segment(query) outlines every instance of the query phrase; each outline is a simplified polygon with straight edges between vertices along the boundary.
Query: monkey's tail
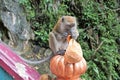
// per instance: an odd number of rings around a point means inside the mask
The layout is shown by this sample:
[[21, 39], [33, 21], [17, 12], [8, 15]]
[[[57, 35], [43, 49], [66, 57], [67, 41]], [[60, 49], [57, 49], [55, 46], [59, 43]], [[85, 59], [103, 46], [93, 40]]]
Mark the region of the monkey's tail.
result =
[[40, 64], [41, 64], [49, 60], [53, 57], [53, 54], [49, 55], [49, 56], [39, 60], [38, 61], [34, 61], [26, 59], [20, 56], [20, 58], [24, 61], [29, 64], [35, 64], [33, 65]]
[[[48, 56], [44, 58], [37, 61], [34, 61], [26, 59], [17, 54], [15, 55], [17, 55], [24, 61], [29, 64], [35, 64], [33, 65], [40, 64], [41, 64], [49, 60], [53, 57], [53, 53]], [[10, 48], [8, 45], [0, 40], [0, 44], [4, 45], [5, 47]]]

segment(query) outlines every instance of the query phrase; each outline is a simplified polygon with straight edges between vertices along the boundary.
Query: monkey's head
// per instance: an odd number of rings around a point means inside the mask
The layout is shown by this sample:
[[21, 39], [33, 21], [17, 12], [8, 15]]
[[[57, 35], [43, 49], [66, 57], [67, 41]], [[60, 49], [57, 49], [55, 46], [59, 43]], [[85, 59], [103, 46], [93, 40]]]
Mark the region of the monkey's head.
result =
[[76, 18], [71, 16], [63, 16], [61, 19], [61, 28], [67, 30], [65, 31], [70, 30], [74, 27], [76, 27], [77, 23], [76, 25]]
[[[76, 18], [72, 16], [62, 16], [58, 21], [55, 26], [54, 25], [53, 31], [56, 31], [60, 33], [68, 32], [72, 32], [70, 31], [75, 29], [76, 28], [77, 28], [77, 25]], [[73, 29], [73, 28], [74, 28], [74, 29]]]

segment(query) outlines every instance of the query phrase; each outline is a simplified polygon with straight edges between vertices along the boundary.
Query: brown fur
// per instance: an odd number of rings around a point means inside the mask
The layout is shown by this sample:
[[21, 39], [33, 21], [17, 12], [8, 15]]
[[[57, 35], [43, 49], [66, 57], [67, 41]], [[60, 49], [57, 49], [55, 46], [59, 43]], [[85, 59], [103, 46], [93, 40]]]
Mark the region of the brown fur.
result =
[[77, 28], [76, 18], [71, 16], [64, 16], [60, 18], [56, 24], [51, 32], [50, 31], [49, 38], [49, 46], [55, 55], [58, 51], [62, 50], [66, 50], [66, 49], [68, 45], [68, 43], [66, 39], [67, 36], [70, 35], [73, 37], [71, 38], [77, 39], [77, 38], [79, 34]]

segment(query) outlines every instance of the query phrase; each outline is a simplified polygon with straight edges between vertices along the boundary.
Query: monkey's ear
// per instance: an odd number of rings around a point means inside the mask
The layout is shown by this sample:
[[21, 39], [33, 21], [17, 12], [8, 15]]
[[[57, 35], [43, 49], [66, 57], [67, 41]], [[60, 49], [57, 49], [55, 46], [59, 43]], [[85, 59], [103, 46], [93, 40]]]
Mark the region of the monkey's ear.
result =
[[62, 18], [62, 22], [64, 22], [64, 15]]

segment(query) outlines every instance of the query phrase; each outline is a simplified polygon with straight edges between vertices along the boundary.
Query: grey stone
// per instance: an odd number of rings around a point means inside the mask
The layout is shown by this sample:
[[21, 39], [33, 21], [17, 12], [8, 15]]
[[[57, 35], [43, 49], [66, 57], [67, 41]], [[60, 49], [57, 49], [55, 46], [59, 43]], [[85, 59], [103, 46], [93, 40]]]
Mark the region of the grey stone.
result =
[[[21, 51], [24, 49], [21, 49], [25, 46], [26, 47], [24, 44], [25, 40], [26, 41], [26, 45], [30, 39], [34, 39], [34, 34], [31, 28], [30, 27], [30, 23], [27, 22], [26, 15], [25, 16], [24, 11], [22, 7], [18, 2], [18, 0], [0, 0], [0, 22], [2, 22], [7, 29], [8, 31], [8, 35], [10, 39], [9, 42], [10, 46], [12, 42], [13, 45], [11, 46], [14, 46], [21, 50]], [[4, 27], [3, 26], [0, 26], [0, 27]]]
[[39, 53], [39, 54], [43, 55], [46, 49], [44, 48], [40, 48]]

